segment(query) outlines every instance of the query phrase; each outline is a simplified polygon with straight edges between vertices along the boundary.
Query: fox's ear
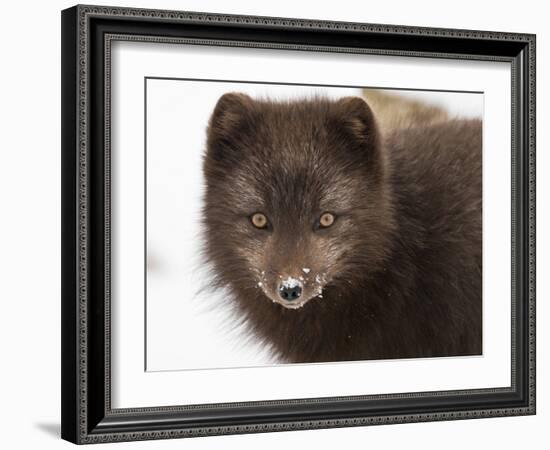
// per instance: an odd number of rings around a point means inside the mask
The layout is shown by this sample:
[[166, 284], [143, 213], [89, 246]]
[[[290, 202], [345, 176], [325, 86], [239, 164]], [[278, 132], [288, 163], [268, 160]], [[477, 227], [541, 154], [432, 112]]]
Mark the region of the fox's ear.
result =
[[251, 108], [253, 100], [248, 95], [240, 93], [225, 93], [217, 102], [210, 120], [210, 128], [216, 131], [223, 131], [230, 130], [239, 125], [244, 120], [246, 120]]
[[358, 139], [368, 144], [377, 145], [378, 139], [378, 133], [375, 118], [373, 113], [366, 101], [359, 97], [345, 97], [337, 101], [338, 113], [342, 120], [343, 125]]
[[251, 126], [253, 113], [252, 112], [254, 101], [249, 96], [239, 93], [225, 93], [218, 101], [210, 118], [207, 131], [207, 156], [213, 160], [222, 161], [236, 159], [238, 155], [236, 154], [242, 140], [246, 134], [246, 130]]
[[374, 113], [365, 100], [359, 97], [344, 97], [336, 102], [334, 111], [336, 116], [332, 126], [336, 127], [335, 131], [338, 137], [338, 145], [347, 149], [348, 155], [359, 163], [367, 163], [372, 170], [377, 167], [382, 168], [384, 156], [382, 150], [381, 141]]

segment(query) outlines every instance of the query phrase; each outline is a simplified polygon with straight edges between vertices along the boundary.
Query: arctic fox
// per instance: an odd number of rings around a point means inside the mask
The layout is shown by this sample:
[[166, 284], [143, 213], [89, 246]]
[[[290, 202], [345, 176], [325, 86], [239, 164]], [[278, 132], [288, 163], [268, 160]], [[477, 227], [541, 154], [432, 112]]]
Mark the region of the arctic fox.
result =
[[[258, 338], [272, 346], [282, 362], [311, 362], [469, 355], [482, 353], [481, 121], [450, 119], [443, 111], [396, 98], [373, 97], [373, 109], [362, 97], [347, 97], [336, 101], [321, 97], [284, 101], [258, 100], [241, 93], [227, 93], [220, 98], [210, 119], [203, 167], [206, 185], [203, 212], [205, 254], [214, 267], [215, 285], [229, 288], [232, 302]], [[409, 108], [406, 117], [391, 121], [392, 110]]]

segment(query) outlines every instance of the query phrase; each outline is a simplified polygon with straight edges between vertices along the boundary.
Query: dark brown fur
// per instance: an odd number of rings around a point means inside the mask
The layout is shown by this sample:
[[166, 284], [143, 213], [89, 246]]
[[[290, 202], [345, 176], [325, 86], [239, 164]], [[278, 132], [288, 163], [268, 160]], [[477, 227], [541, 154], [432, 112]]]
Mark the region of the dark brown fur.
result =
[[[450, 120], [442, 123], [393, 131], [382, 139], [370, 108], [361, 98], [346, 98], [336, 102], [321, 98], [288, 102], [254, 100], [243, 94], [226, 94], [220, 99], [210, 120], [204, 167], [206, 189], [203, 217], [205, 228], [205, 254], [214, 267], [215, 285], [228, 287], [239, 312], [259, 339], [271, 344], [283, 362], [307, 362], [481, 354], [481, 123], [476, 120]], [[282, 276], [304, 276], [303, 268], [308, 268], [303, 295], [310, 299], [298, 309], [288, 309], [276, 302], [276, 286]], [[332, 227], [319, 230], [313, 224], [324, 211], [335, 212], [337, 219]], [[264, 212], [272, 224], [267, 230], [254, 229], [249, 218], [255, 212]]]

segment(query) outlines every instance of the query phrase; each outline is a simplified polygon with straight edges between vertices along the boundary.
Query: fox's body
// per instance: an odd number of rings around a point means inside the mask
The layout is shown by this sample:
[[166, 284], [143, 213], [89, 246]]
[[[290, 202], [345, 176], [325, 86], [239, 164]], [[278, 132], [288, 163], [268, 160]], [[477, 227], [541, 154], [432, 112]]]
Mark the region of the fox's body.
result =
[[379, 131], [373, 112], [361, 98], [346, 98], [336, 102], [318, 99], [281, 103], [255, 100], [240, 94], [225, 94], [219, 101], [208, 128], [208, 146], [204, 164], [206, 191], [204, 208], [205, 252], [214, 267], [216, 285], [228, 287], [239, 312], [260, 339], [270, 344], [283, 362], [308, 362], [481, 354], [481, 123], [476, 120], [447, 120]]

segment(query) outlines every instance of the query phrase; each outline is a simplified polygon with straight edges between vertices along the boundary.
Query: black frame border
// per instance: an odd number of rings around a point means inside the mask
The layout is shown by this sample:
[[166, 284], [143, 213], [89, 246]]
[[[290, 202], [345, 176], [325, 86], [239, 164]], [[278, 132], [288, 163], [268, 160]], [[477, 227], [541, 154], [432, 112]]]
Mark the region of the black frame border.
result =
[[[62, 11], [62, 437], [77, 444], [273, 431], [535, 414], [535, 35], [523, 34], [279, 18], [78, 5]], [[512, 336], [512, 385], [508, 388], [428, 392], [406, 394], [308, 399], [127, 409], [112, 409], [110, 398], [110, 44], [113, 40], [124, 40], [234, 46], [462, 59], [509, 61], [512, 66]]]

